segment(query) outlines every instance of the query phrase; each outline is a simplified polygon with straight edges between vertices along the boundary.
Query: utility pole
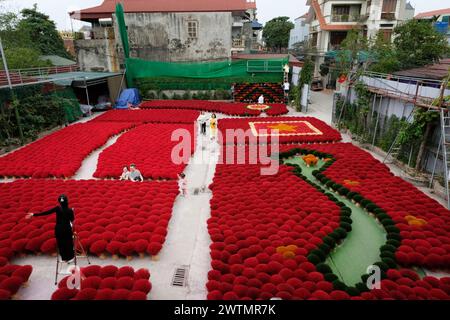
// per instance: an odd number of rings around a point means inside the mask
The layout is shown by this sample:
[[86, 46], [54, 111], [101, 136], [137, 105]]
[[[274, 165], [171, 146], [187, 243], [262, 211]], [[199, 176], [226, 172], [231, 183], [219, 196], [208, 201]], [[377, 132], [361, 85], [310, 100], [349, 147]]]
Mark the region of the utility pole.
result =
[[23, 131], [17, 106], [15, 103], [17, 99], [14, 92], [12, 84], [8, 67], [6, 57], [4, 53], [4, 51], [1, 38], [0, 39], [0, 54], [1, 54], [5, 72], [8, 83], [9, 88], [11, 92], [11, 94], [13, 101], [13, 106], [18, 127], [19, 131], [20, 141], [21, 139], [21, 144], [24, 144], [24, 138]]

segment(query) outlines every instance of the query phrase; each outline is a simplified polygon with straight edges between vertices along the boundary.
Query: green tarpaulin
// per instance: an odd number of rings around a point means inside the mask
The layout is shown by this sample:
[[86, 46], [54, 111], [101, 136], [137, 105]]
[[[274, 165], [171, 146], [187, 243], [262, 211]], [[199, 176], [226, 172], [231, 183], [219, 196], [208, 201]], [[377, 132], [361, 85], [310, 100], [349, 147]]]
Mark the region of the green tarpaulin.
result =
[[126, 74], [128, 85], [133, 88], [134, 79], [156, 78], [199, 79], [238, 78], [247, 78], [251, 79], [255, 74], [263, 74], [278, 75], [281, 82], [283, 78], [283, 66], [288, 63], [288, 58], [282, 59], [252, 60], [228, 60], [215, 62], [181, 63], [150, 61], [134, 58], [130, 58], [130, 49], [125, 21], [124, 10], [122, 4], [117, 4], [116, 9], [116, 16], [125, 56]]
[[[252, 61], [250, 72], [248, 70], [247, 60], [225, 61], [201, 63], [177, 63], [150, 61], [132, 58], [127, 59], [127, 71], [131, 73], [134, 78], [169, 77], [199, 79], [221, 78], [234, 77], [244, 77], [251, 76], [251, 72], [264, 72], [264, 68], [268, 69], [267, 73], [279, 73], [280, 79], [283, 75], [282, 67], [289, 61], [286, 59], [274, 59], [262, 61]], [[266, 65], [261, 64], [260, 66], [255, 65], [255, 62], [262, 63], [266, 63]]]
[[119, 28], [119, 31], [124, 51], [125, 58], [129, 58], [130, 54], [129, 43], [127, 31], [125, 21], [124, 14], [124, 10], [122, 4], [121, 5], [120, 3], [116, 5], [116, 16]]

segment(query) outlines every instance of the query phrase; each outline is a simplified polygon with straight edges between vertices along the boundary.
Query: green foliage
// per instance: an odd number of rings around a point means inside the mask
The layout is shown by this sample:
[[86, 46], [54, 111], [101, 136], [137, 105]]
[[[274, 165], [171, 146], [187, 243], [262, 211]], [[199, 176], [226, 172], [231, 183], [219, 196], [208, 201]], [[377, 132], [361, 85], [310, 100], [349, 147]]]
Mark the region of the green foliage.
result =
[[310, 84], [312, 80], [313, 76], [314, 68], [314, 64], [311, 59], [306, 59], [305, 62], [301, 72], [299, 82], [301, 87], [305, 84]]
[[[64, 46], [64, 42], [58, 33], [54, 22], [50, 20], [48, 16], [37, 11], [36, 4], [33, 8], [22, 10], [20, 16], [11, 12], [0, 13], [0, 36], [2, 40], [5, 51], [5, 55], [10, 69], [25, 68], [44, 67], [51, 66], [50, 61], [43, 61], [38, 58], [42, 55], [57, 55], [68, 58], [72, 58], [67, 52]], [[0, 64], [0, 68], [3, 68], [3, 64]]]
[[353, 69], [353, 63], [358, 60], [358, 54], [362, 51], [368, 50], [368, 42], [366, 37], [364, 37], [362, 33], [356, 30], [350, 30], [348, 33], [346, 38], [342, 41], [341, 46], [341, 50], [339, 50], [336, 61], [336, 66], [338, 70], [340, 70], [341, 74], [346, 74]]
[[217, 100], [229, 100], [232, 98], [229, 90], [219, 89], [217, 90], [215, 90], [214, 95], [215, 96], [211, 97], [212, 99]]
[[290, 30], [294, 28], [294, 24], [289, 21], [289, 17], [278, 17], [273, 19], [266, 23], [263, 30], [263, 36], [266, 41], [267, 47], [274, 51], [281, 51], [282, 48], [287, 48], [289, 43]]
[[[40, 53], [34, 49], [30, 48], [19, 47], [17, 48], [9, 48], [5, 50], [5, 55], [7, 59], [9, 69], [20, 69], [42, 67], [48, 67], [52, 66], [51, 62], [49, 61], [40, 60]], [[1, 64], [1, 69], [3, 69], [3, 64]]]
[[298, 110], [302, 109], [301, 108], [300, 103], [300, 95], [301, 95], [300, 91], [300, 87], [298, 86], [293, 86], [290, 94], [292, 98], [293, 96], [292, 105]]
[[81, 113], [78, 101], [73, 93], [72, 89], [58, 90], [50, 92], [43, 85], [34, 85], [15, 89], [13, 96], [9, 90], [0, 90], [0, 146], [6, 146], [19, 143], [19, 132], [13, 107], [17, 107], [19, 113], [25, 139], [32, 140], [36, 138], [40, 132], [50, 129], [67, 122], [75, 121], [80, 117]]
[[430, 64], [437, 61], [449, 53], [449, 47], [445, 37], [434, 29], [433, 25], [428, 22], [425, 22], [413, 19], [403, 24], [398, 25], [394, 30], [395, 35], [394, 44], [398, 60], [400, 63], [402, 69], [412, 68]]
[[439, 118], [439, 114], [435, 112], [431, 112], [421, 108], [417, 108], [414, 113], [414, 119], [412, 123], [407, 124], [401, 132], [399, 139], [399, 143], [402, 144], [419, 140], [422, 138], [428, 123], [435, 121]]
[[401, 66], [395, 51], [393, 44], [385, 38], [382, 31], [379, 31], [374, 41], [371, 46], [371, 52], [377, 62], [369, 66], [369, 70], [373, 72], [385, 73], [389, 73], [400, 70]]
[[44, 55], [50, 55], [52, 54], [67, 58], [72, 58], [65, 48], [64, 43], [57, 30], [54, 22], [48, 18], [50, 17], [38, 11], [36, 4], [31, 9], [23, 9], [21, 12], [22, 17], [17, 26], [18, 30], [29, 35], [35, 47]]
[[[385, 133], [380, 137], [379, 141], [379, 145], [384, 151], [388, 151], [398, 133], [399, 134], [401, 135], [403, 131], [406, 127], [407, 123], [405, 119], [399, 119], [396, 115], [392, 115], [387, 121], [385, 125], [386, 129]], [[406, 141], [403, 142], [406, 143]]]
[[302, 96], [302, 89], [305, 84], [311, 84], [313, 76], [314, 70], [314, 64], [310, 58], [309, 58], [305, 60], [305, 61], [300, 74], [299, 84], [298, 88], [298, 92], [295, 92], [296, 98], [298, 100], [297, 111], [301, 111], [301, 104], [300, 104]]
[[336, 71], [345, 74], [353, 68], [353, 64], [358, 60], [358, 53], [362, 51], [368, 51], [369, 57], [367, 64], [370, 71], [382, 73], [391, 73], [400, 70], [422, 66], [436, 62], [440, 59], [450, 54], [450, 49], [445, 37], [434, 29], [431, 23], [413, 19], [403, 24], [398, 25], [394, 30], [393, 37], [394, 39], [393, 43], [385, 38], [381, 30], [373, 40], [369, 41], [359, 32], [355, 30], [350, 31], [345, 39], [341, 44], [341, 48], [335, 60], [331, 62], [327, 60], [326, 65], [334, 65]]
[[182, 97], [183, 100], [190, 100], [192, 99], [192, 95], [190, 91], [185, 91], [185, 92]]

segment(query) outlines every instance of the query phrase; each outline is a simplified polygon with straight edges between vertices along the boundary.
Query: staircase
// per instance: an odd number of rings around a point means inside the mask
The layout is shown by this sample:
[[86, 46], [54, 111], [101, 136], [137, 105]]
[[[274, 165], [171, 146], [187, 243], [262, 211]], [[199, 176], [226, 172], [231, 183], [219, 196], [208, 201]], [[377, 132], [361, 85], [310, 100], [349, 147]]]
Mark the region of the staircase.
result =
[[284, 94], [283, 88], [281, 83], [252, 83], [250, 84], [243, 83], [235, 85], [235, 93], [234, 97], [236, 102], [252, 103], [256, 103], [261, 93], [264, 97], [266, 103], [285, 103]]

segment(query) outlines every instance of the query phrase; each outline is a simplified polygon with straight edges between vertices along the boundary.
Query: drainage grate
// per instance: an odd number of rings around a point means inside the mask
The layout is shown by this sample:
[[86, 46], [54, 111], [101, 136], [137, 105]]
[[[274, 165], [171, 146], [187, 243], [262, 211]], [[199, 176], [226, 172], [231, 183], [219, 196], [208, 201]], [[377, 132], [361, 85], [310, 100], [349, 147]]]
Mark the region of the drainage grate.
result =
[[183, 266], [176, 268], [175, 271], [172, 281], [172, 286], [181, 287], [182, 287], [186, 286], [189, 268], [189, 266]]

